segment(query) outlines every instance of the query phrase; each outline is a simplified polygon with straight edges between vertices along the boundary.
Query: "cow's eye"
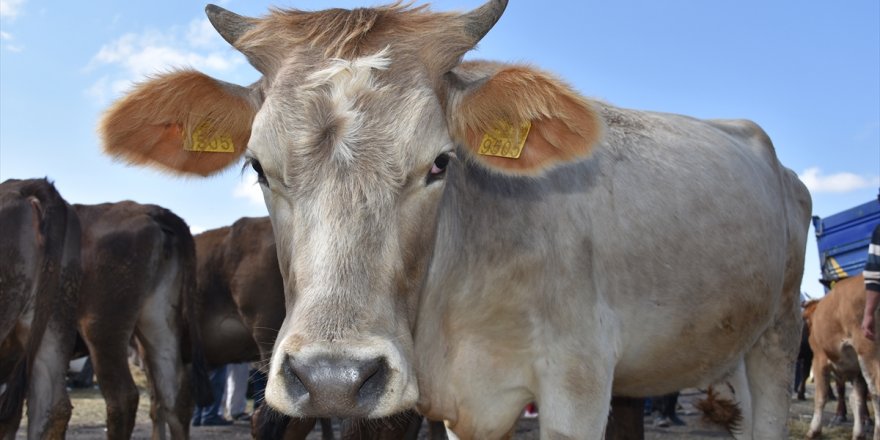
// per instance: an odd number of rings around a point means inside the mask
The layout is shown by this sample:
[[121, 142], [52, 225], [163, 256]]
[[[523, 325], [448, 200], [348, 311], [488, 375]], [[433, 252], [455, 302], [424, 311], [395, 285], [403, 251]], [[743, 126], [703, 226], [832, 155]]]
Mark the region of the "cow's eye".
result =
[[442, 179], [445, 174], [445, 172], [450, 160], [450, 153], [442, 153], [436, 157], [433, 163], [430, 171], [427, 178], [427, 183], [429, 184], [434, 181]]
[[250, 165], [254, 171], [257, 175], [257, 179], [259, 183], [268, 186], [268, 182], [266, 178], [262, 167], [259, 161], [253, 158], [249, 159]]

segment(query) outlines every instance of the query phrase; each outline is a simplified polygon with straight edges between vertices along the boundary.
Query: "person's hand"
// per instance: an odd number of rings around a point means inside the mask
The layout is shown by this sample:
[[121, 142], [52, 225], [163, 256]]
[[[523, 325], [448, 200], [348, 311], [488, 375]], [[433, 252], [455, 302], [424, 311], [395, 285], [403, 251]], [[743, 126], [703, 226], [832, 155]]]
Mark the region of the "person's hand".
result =
[[875, 326], [875, 322], [873, 313], [864, 315], [861, 327], [864, 336], [868, 339], [874, 341], [876, 337], [874, 331]]

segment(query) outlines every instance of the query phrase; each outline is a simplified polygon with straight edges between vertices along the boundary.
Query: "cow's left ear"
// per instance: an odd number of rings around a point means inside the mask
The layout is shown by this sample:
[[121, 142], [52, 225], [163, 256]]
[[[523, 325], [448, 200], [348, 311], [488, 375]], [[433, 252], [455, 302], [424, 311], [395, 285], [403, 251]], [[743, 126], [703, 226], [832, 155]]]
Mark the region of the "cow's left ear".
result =
[[491, 169], [506, 174], [535, 176], [557, 165], [587, 157], [601, 137], [604, 123], [588, 101], [561, 81], [548, 74], [529, 67], [485, 62], [464, 62], [446, 75], [448, 88], [446, 107], [448, 126], [453, 139], [471, 152], [471, 157]]

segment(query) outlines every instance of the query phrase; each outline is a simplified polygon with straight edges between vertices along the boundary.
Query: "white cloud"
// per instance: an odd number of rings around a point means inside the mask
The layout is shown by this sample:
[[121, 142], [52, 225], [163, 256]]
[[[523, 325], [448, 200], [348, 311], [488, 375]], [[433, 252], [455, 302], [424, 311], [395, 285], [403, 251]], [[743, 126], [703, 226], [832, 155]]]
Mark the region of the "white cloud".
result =
[[9, 51], [17, 53], [23, 51], [23, 47], [10, 42], [15, 39], [12, 34], [4, 31], [0, 31], [0, 41], [5, 41], [4, 48]]
[[256, 176], [247, 176], [240, 181], [235, 187], [233, 191], [233, 196], [236, 198], [244, 198], [256, 205], [263, 206], [265, 202], [264, 201], [262, 191], [260, 186], [256, 181]]
[[189, 44], [193, 47], [210, 47], [222, 41], [222, 39], [207, 18], [193, 19], [189, 24], [186, 37]]
[[16, 18], [21, 14], [22, 10], [25, 0], [0, 0], [0, 18], [12, 20]]
[[812, 167], [805, 170], [799, 177], [802, 182], [807, 186], [811, 193], [844, 193], [852, 191], [875, 186], [880, 185], [880, 176], [867, 177], [858, 175], [853, 173], [844, 172], [828, 175], [822, 175], [821, 169], [817, 167]]
[[244, 57], [231, 49], [213, 29], [207, 19], [197, 19], [190, 22], [187, 28], [176, 27], [164, 32], [152, 29], [139, 33], [127, 33], [102, 46], [85, 68], [86, 72], [107, 69], [110, 73], [103, 75], [85, 93], [96, 99], [99, 104], [103, 105], [129, 88], [135, 81], [142, 81], [149, 76], [176, 68], [192, 68], [211, 74], [229, 72], [247, 63]]
[[207, 228], [201, 226], [195, 225], [191, 225], [190, 227], [190, 231], [192, 235], [196, 235], [201, 233], [207, 230]]

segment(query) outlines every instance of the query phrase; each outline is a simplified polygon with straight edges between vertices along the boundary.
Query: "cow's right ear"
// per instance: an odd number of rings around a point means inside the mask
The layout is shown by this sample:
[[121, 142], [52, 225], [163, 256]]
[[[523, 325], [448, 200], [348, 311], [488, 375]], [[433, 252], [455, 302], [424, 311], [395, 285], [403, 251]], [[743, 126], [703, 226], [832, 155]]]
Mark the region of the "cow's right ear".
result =
[[207, 176], [234, 164], [246, 150], [252, 123], [259, 106], [258, 92], [254, 89], [223, 82], [196, 71], [184, 70], [162, 75], [136, 86], [132, 91], [109, 108], [100, 122], [99, 130], [105, 153], [132, 164], [154, 166], [176, 173]]

